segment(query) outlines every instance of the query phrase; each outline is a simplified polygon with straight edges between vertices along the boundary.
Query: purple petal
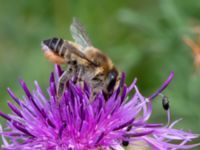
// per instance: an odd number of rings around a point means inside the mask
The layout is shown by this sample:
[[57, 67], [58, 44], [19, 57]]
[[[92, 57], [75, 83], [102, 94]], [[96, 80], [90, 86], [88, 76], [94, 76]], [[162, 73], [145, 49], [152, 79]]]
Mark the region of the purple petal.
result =
[[169, 82], [170, 84], [174, 76], [174, 72], [171, 72], [168, 78], [160, 88], [153, 94], [147, 99], [152, 100], [161, 93], [162, 93], [162, 92], [169, 84]]
[[[143, 141], [145, 146], [147, 146], [153, 149], [185, 149], [199, 146], [199, 144], [186, 144], [193, 139], [199, 137], [199, 135], [186, 132], [174, 128], [174, 126], [178, 121], [173, 122], [170, 126], [170, 114], [168, 110], [168, 124], [164, 125], [161, 123], [148, 123], [149, 119], [152, 114], [152, 99], [154, 98], [166, 88], [173, 78], [173, 73], [171, 73], [169, 77], [161, 87], [153, 95], [146, 99], [140, 92], [136, 85], [136, 80], [127, 88], [125, 82], [125, 74], [122, 72], [121, 82], [117, 90], [113, 92], [109, 99], [105, 99], [102, 92], [97, 93], [97, 94], [93, 100], [91, 97], [92, 88], [85, 82], [83, 87], [71, 81], [67, 81], [67, 86], [64, 93], [58, 101], [56, 94], [56, 86], [63, 71], [61, 70], [60, 66], [56, 65], [54, 73], [51, 74], [50, 81], [50, 85], [48, 89], [48, 99], [45, 95], [36, 81], [35, 84], [35, 90], [31, 93], [23, 80], [21, 80], [20, 83], [25, 92], [26, 96], [22, 100], [16, 97], [12, 91], [8, 88], [8, 92], [11, 97], [18, 105], [17, 107], [8, 101], [8, 106], [14, 114], [10, 115], [0, 112], [0, 116], [7, 120], [7, 125], [3, 132], [1, 129], [0, 133], [3, 139], [3, 148], [15, 150], [16, 149], [58, 149], [62, 150], [67, 149], [112, 149], [124, 149], [119, 145], [125, 140], [133, 145], [137, 148], [136, 142]], [[130, 96], [131, 91], [136, 92]], [[174, 143], [179, 139], [180, 143]]]

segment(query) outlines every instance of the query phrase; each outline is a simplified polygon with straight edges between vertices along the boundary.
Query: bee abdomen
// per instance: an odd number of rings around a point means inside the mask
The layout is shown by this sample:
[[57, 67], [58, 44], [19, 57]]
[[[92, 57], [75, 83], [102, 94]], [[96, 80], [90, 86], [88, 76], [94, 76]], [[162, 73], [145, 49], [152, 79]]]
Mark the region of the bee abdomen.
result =
[[61, 56], [65, 55], [64, 54], [63, 50], [63, 46], [64, 40], [62, 38], [58, 38], [54, 37], [55, 38], [48, 39], [43, 41], [43, 43], [47, 46], [48, 46], [49, 49], [55, 53]]

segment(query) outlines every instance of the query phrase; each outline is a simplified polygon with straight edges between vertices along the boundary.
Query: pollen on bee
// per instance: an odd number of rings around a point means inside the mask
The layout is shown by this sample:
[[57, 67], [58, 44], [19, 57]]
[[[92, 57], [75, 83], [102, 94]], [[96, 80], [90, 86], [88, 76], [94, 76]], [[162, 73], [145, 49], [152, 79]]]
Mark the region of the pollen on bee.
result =
[[42, 44], [42, 51], [44, 52], [44, 56], [51, 62], [55, 64], [64, 64], [65, 62], [64, 58], [58, 55], [51, 51], [47, 45], [42, 42], [41, 46]]
[[64, 58], [62, 58], [62, 57], [55, 54], [51, 51], [46, 51], [45, 50], [44, 55], [49, 61], [54, 63], [57, 64], [64, 64], [65, 62]]

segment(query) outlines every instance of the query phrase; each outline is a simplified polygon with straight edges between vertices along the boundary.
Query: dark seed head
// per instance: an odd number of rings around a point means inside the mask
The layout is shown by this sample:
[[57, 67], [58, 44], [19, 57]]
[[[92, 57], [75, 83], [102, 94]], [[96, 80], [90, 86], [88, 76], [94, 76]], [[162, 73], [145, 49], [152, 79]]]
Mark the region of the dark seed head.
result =
[[166, 109], [166, 112], [169, 108], [169, 100], [167, 96], [163, 96], [162, 100], [162, 104], [165, 111]]
[[122, 145], [126, 147], [127, 146], [129, 145], [129, 141], [122, 141]]

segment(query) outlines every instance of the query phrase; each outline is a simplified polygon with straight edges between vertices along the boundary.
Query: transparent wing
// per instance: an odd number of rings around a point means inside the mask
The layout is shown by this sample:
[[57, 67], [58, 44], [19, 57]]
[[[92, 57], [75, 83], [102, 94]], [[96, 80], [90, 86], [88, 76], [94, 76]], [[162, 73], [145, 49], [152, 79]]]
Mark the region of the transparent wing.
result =
[[70, 29], [72, 36], [76, 43], [80, 45], [84, 48], [92, 46], [92, 44], [89, 38], [88, 37], [86, 32], [84, 28], [76, 18], [74, 18], [72, 23], [70, 27]]

